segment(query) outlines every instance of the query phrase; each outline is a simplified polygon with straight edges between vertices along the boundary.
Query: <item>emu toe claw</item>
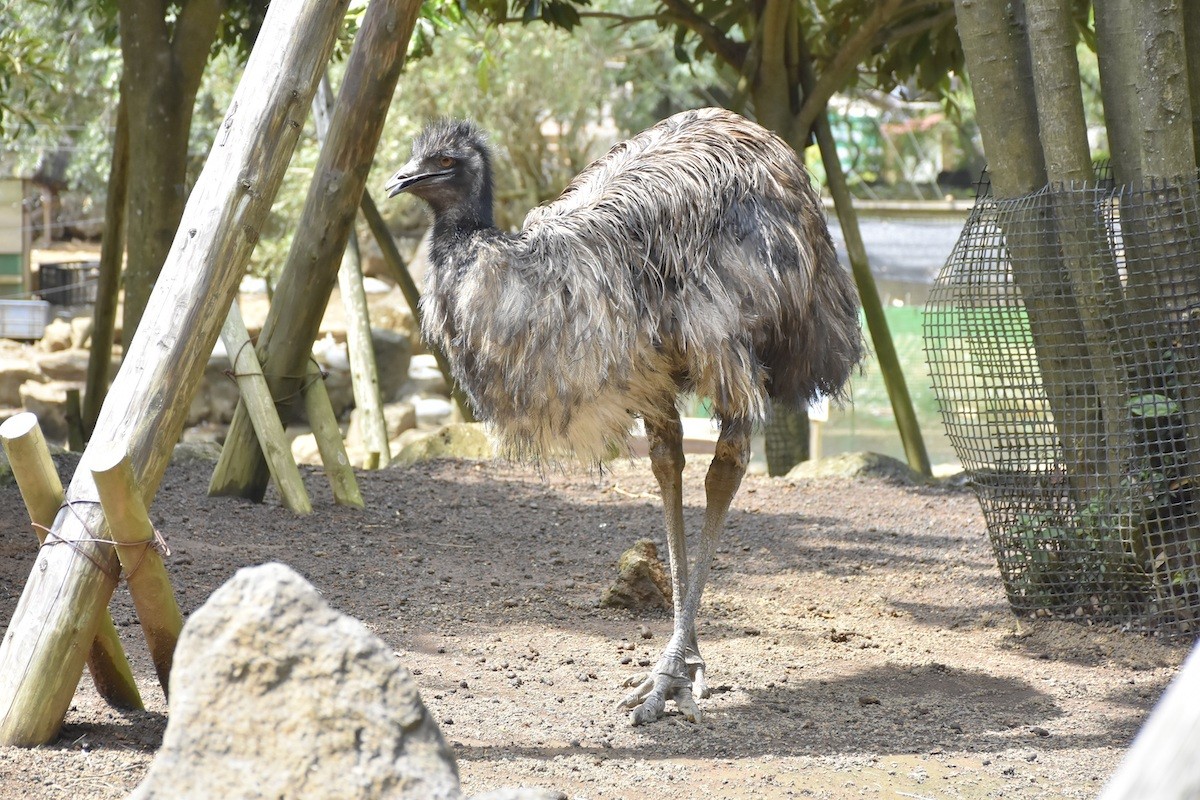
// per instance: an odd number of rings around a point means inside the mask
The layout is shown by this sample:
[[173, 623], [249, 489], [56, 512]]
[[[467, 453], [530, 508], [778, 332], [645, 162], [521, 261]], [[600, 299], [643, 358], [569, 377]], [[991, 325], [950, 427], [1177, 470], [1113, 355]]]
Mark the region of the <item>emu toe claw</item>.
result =
[[686, 659], [665, 656], [653, 673], [635, 676], [624, 683], [635, 688], [618, 703], [619, 708], [631, 711], [630, 722], [635, 726], [656, 721], [663, 715], [668, 701], [673, 701], [681, 715], [690, 722], [699, 723], [703, 717], [694, 696], [705, 698], [710, 694], [704, 679], [704, 662], [696, 655], [689, 654]]
[[668, 700], [673, 701], [682, 716], [690, 722], [697, 723], [701, 721], [702, 715], [693, 697], [691, 682], [687, 679], [661, 673], [657, 673], [644, 679], [627, 695], [620, 701], [619, 708], [631, 710], [630, 723], [635, 726], [656, 721], [663, 715]]

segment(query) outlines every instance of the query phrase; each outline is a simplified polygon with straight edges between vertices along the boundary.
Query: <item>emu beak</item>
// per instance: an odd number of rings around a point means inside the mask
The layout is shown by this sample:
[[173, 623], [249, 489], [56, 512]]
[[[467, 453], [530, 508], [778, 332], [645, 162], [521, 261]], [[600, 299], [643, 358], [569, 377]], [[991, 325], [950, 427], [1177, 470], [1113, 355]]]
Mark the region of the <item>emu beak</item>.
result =
[[443, 175], [448, 174], [449, 170], [437, 171], [423, 171], [420, 164], [410, 161], [391, 177], [385, 186], [388, 199], [406, 191], [416, 185], [429, 179]]
[[385, 190], [388, 198], [394, 197], [398, 194], [403, 192], [422, 179], [423, 175], [417, 171], [410, 169], [411, 164], [406, 164], [403, 168], [394, 174], [389, 180], [385, 186]]

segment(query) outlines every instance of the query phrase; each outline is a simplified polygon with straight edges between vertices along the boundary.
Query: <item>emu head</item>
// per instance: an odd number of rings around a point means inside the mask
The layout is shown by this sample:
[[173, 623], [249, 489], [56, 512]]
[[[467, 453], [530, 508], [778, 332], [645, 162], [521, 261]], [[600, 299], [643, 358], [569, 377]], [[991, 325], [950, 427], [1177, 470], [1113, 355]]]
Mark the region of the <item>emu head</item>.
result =
[[484, 134], [470, 122], [454, 120], [441, 120], [429, 124], [415, 140], [411, 159], [393, 175], [385, 187], [389, 198], [405, 191], [421, 198], [431, 206], [437, 217], [448, 216], [467, 218], [490, 226], [492, 218], [492, 186], [490, 153]]

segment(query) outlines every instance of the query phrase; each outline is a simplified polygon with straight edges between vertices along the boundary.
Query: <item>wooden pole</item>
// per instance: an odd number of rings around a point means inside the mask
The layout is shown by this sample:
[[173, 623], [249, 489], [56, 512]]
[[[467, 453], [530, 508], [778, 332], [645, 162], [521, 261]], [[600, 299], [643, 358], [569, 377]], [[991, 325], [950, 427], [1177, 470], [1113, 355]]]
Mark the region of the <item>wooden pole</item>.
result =
[[[927, 478], [932, 475], [931, 464], [886, 317], [870, 267], [849, 188], [837, 152], [827, 109], [816, 116], [815, 133], [826, 175], [827, 183], [841, 227], [853, 273], [871, 338], [909, 466]], [[801, 35], [799, 43], [802, 49], [798, 61], [801, 84], [807, 94], [815, 84], [815, 76], [806, 43]]]
[[346, 451], [339, 426], [335, 417], [321, 371], [311, 359], [308, 363], [303, 393], [308, 421], [314, 435], [327, 477], [330, 481], [336, 504], [361, 508], [365, 505]]
[[81, 391], [77, 388], [68, 388], [65, 393], [66, 400], [64, 409], [68, 432], [67, 443], [68, 449], [72, 452], [82, 452], [86, 441], [81, 400]]
[[240, 392], [240, 401], [247, 406], [259, 444], [262, 449], [285, 506], [294, 513], [306, 515], [312, 512], [312, 504], [293, 456], [279, 415], [245, 325], [236, 299], [222, 328], [222, 337]]
[[[298, 388], [336, 278], [337, 270], [358, 207], [415, 22], [421, 7], [421, 0], [377, 0], [368, 5], [348, 62], [331, 123], [328, 139], [321, 151], [297, 229], [258, 343], [259, 356], [275, 397], [288, 396]], [[239, 405], [231, 422], [224, 447], [210, 483], [210, 493], [262, 499], [269, 476], [245, 408]]]
[[93, 311], [93, 323], [83, 403], [83, 428], [88, 437], [94, 428], [107, 391], [120, 289], [120, 278], [125, 248], [125, 220], [129, 162], [127, 103], [122, 89], [118, 100], [117, 119], [106, 199], [104, 229], [101, 249], [96, 299]]
[[[43, 542], [62, 505], [64, 491], [36, 416], [30, 412], [22, 412], [0, 424], [0, 437], [39, 542]], [[102, 611], [96, 637], [89, 651], [87, 665], [97, 690], [105, 700], [115, 707], [142, 710], [144, 706], [129, 663], [110, 614], [106, 608]]]
[[[371, 337], [368, 308], [361, 267], [361, 258], [356, 230], [352, 224], [338, 272], [338, 284], [345, 313], [348, 351], [356, 410], [360, 421], [361, 437], [367, 456], [365, 469], [385, 468], [390, 460], [387, 431], [379, 385], [378, 371]], [[320, 82], [313, 103], [313, 109], [318, 141], [323, 145], [328, 133], [334, 101], [327, 73]]]
[[89, 452], [88, 465], [92, 473], [112, 538], [118, 543], [117, 552], [149, 649], [164, 696], [168, 694], [168, 683], [175, 647], [184, 622], [161, 556], [155, 545], [157, 536], [137, 487], [128, 455], [121, 445], [111, 444]]
[[[276, 0], [270, 4], [258, 39], [204, 168], [192, 192], [167, 259], [146, 311], [101, 410], [88, 450], [116, 442], [127, 449], [144, 503], [154, 496], [184, 424], [188, 408], [300, 134], [319, 75], [331, 53], [348, 0]], [[78, 469], [66, 495], [80, 512], [58, 514], [53, 534], [66, 544], [44, 549], [18, 603], [0, 647], [0, 745], [36, 745], [50, 740], [58, 731], [82, 671], [84, 643], [94, 639], [101, 614], [115, 586], [118, 562], [112, 543], [105, 543], [105, 523], [91, 471]]]
[[370, 330], [368, 310], [357, 237], [353, 230], [338, 273], [338, 282], [347, 321], [347, 341], [356, 409], [359, 415], [362, 442], [367, 454], [366, 469], [379, 469], [387, 466], [390, 461], [390, 453], [377, 367]]

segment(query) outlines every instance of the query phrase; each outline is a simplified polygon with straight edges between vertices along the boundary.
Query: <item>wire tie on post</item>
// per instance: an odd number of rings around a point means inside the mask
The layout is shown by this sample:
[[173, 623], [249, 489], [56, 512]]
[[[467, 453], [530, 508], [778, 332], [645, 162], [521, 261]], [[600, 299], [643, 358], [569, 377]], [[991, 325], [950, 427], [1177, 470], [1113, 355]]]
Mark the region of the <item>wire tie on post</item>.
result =
[[120, 564], [115, 575], [91, 553], [79, 546], [84, 543], [108, 545], [114, 548], [127, 547], [140, 547], [143, 551], [134, 566], [123, 575], [127, 583], [137, 571], [143, 562], [148, 549], [153, 548], [163, 558], [170, 556], [171, 551], [160, 531], [152, 526], [153, 535], [147, 539], [135, 542], [119, 542], [112, 539], [95, 536], [85, 519], [73, 506], [78, 503], [99, 504], [94, 500], [64, 501], [60, 508], [69, 508], [79, 521], [88, 535], [74, 539], [66, 539], [51, 529], [38, 523], [31, 522], [32, 526], [46, 534], [41, 547], [65, 544], [92, 563], [100, 572], [115, 583], [119, 583], [122, 576]]

